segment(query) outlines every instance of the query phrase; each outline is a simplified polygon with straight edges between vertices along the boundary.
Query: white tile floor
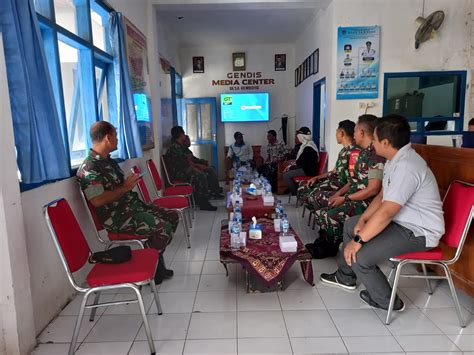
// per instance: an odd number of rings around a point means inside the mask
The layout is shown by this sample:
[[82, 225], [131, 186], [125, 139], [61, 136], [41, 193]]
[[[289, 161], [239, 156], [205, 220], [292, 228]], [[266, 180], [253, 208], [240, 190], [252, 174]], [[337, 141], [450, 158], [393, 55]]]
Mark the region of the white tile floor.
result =
[[[165, 254], [165, 260], [175, 272], [175, 276], [158, 287], [164, 315], [158, 316], [149, 287], [144, 288], [143, 293], [157, 354], [326, 354], [335, 353], [452, 354], [474, 354], [474, 300], [462, 293], [458, 292], [468, 326], [461, 330], [446, 283], [438, 284], [432, 297], [427, 293], [424, 280], [406, 279], [401, 281], [400, 294], [408, 306], [404, 312], [396, 315], [390, 326], [384, 325], [385, 312], [372, 309], [360, 301], [358, 293], [362, 287], [352, 292], [321, 284], [317, 279], [321, 272], [333, 272], [337, 267], [334, 259], [312, 261], [317, 285], [312, 288], [302, 279], [298, 264], [291, 268], [284, 281], [286, 290], [272, 293], [246, 294], [244, 273], [240, 267], [230, 266], [228, 278], [218, 259], [220, 221], [227, 216], [221, 200], [218, 212], [197, 212], [192, 231], [192, 249], [187, 249], [181, 228]], [[137, 304], [115, 306], [99, 311], [94, 323], [85, 317], [81, 331], [77, 354], [150, 354]], [[77, 296], [38, 337], [39, 344], [33, 355], [66, 354], [81, 296]], [[294, 207], [286, 206], [290, 220], [304, 242], [312, 241], [315, 235]], [[126, 295], [119, 293], [103, 295], [104, 300], [123, 299]]]

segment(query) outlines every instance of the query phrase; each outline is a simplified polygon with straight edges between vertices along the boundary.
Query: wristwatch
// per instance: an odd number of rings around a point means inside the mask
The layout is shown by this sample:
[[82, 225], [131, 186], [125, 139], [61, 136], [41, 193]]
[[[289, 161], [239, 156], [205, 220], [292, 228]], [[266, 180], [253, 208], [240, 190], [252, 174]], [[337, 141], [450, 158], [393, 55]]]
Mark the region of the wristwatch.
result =
[[351, 202], [352, 201], [350, 197], [349, 198], [349, 194], [346, 194], [344, 197], [344, 201], [347, 202]]
[[366, 244], [366, 242], [362, 240], [360, 236], [357, 233], [353, 239], [353, 241], [362, 245]]

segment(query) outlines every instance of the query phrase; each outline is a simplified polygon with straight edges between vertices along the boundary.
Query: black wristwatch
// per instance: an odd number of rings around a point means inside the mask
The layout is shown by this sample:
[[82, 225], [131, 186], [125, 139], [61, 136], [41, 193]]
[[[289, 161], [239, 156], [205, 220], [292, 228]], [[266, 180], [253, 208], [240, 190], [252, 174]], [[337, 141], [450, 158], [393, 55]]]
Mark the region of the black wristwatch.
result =
[[366, 244], [366, 242], [362, 240], [360, 236], [357, 233], [353, 239], [353, 241], [362, 245]]

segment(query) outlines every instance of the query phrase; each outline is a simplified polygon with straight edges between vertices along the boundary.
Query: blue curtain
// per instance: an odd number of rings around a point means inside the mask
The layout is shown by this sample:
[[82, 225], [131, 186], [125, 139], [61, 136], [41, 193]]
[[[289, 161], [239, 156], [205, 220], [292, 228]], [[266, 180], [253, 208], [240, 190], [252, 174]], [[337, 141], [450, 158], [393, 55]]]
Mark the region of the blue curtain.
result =
[[42, 39], [36, 14], [32, 0], [0, 0], [0, 28], [3, 34], [8, 83], [10, 96], [18, 167], [20, 171], [23, 183], [30, 184], [70, 177], [70, 162], [67, 144], [63, 140], [60, 122], [56, 108], [52, 86], [43, 47]]
[[109, 22], [109, 29], [111, 46], [114, 50], [114, 67], [116, 94], [118, 102], [117, 111], [118, 122], [117, 133], [119, 139], [118, 152], [119, 158], [126, 159], [141, 157], [143, 154], [139, 135], [139, 131], [135, 113], [133, 98], [126, 54], [125, 41], [125, 33], [122, 18], [122, 14], [117, 12], [111, 12]]

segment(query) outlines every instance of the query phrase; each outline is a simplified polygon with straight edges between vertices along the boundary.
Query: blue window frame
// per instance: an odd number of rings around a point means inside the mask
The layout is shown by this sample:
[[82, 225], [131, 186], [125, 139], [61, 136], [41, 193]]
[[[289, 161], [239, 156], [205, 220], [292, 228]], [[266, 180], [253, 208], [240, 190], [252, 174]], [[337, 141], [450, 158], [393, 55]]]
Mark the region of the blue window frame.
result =
[[384, 73], [384, 90], [383, 111], [384, 115], [395, 113], [406, 116], [412, 128], [412, 133], [416, 135], [450, 135], [459, 133], [463, 129], [467, 71], [441, 71], [433, 72], [424, 72]]

